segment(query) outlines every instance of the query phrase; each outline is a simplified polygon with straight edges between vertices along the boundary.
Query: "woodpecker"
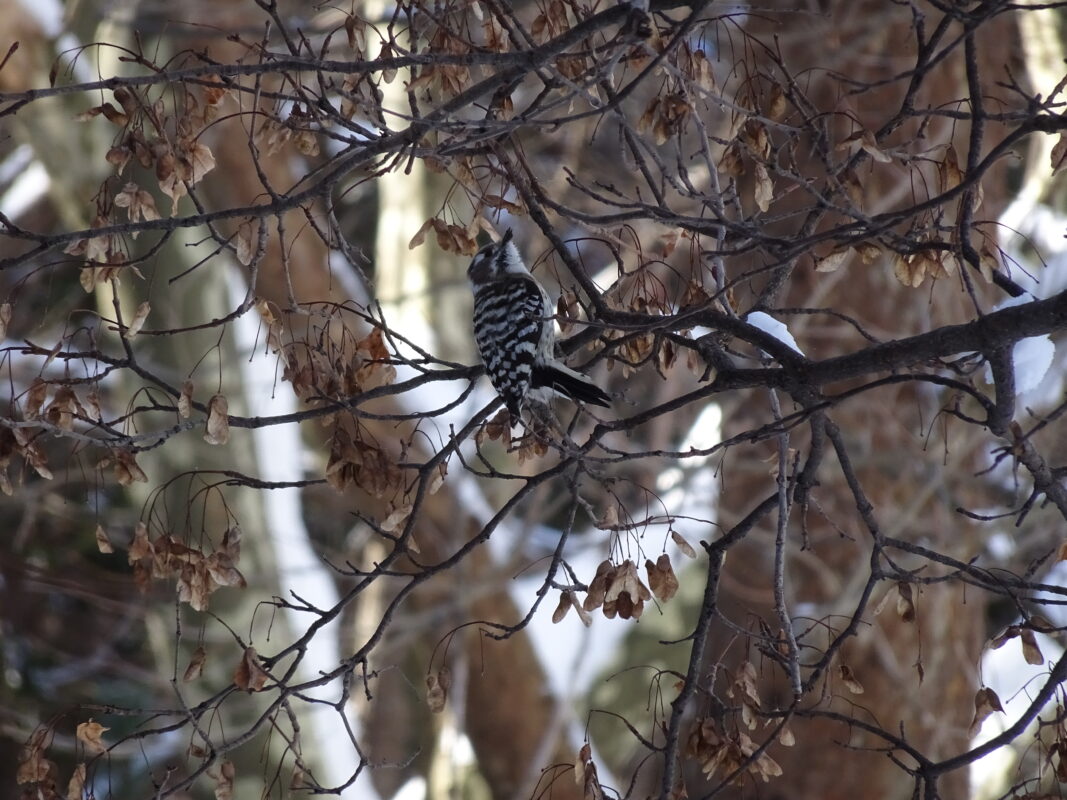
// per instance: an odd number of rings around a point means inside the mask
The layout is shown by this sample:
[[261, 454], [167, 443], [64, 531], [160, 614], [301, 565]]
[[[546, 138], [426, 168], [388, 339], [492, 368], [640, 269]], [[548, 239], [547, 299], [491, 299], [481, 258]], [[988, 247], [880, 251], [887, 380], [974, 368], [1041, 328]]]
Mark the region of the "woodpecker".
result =
[[473, 328], [476, 343], [490, 381], [505, 403], [513, 420], [518, 420], [521, 410], [528, 399], [546, 402], [554, 391], [574, 400], [606, 407], [610, 406], [610, 397], [587, 377], [565, 366], [554, 357], [555, 334], [550, 312], [551, 305], [549, 297], [524, 264], [509, 228], [499, 242], [481, 248], [468, 267], [467, 274], [474, 296]]

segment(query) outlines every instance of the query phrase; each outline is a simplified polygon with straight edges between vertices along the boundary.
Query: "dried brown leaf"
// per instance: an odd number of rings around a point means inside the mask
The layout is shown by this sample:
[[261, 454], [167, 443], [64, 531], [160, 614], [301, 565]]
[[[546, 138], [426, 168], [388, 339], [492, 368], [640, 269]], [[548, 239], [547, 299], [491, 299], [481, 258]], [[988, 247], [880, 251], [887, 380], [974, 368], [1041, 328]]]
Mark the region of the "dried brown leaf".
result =
[[392, 532], [402, 527], [410, 515], [413, 509], [411, 505], [402, 505], [393, 509], [385, 519], [380, 523], [380, 527], [383, 531]]
[[244, 651], [241, 658], [233, 674], [233, 681], [236, 687], [251, 692], [262, 690], [270, 676], [263, 668], [259, 661], [256, 651], [253, 647], [247, 647]]
[[71, 777], [68, 782], [67, 793], [67, 800], [83, 800], [85, 796], [85, 785], [87, 776], [85, 763], [79, 763], [76, 767]]
[[185, 380], [183, 384], [178, 400], [177, 406], [179, 415], [184, 419], [188, 419], [191, 413], [192, 407], [192, 394], [195, 386], [191, 380]]
[[235, 240], [236, 256], [239, 262], [246, 266], [250, 264], [255, 256], [258, 244], [258, 238], [259, 220], [244, 221], [239, 227]]
[[618, 509], [616, 505], [612, 504], [607, 507], [599, 519], [594, 523], [597, 528], [604, 530], [616, 530], [619, 526], [619, 520]]
[[25, 395], [25, 404], [23, 412], [27, 419], [35, 419], [39, 418], [41, 408], [47, 398], [48, 385], [41, 377], [35, 377]]
[[679, 582], [674, 572], [668, 553], [662, 553], [655, 564], [650, 560], [646, 560], [645, 566], [650, 589], [657, 599], [663, 602], [669, 601], [676, 593], [679, 587]]
[[784, 90], [777, 82], [773, 87], [766, 103], [766, 116], [771, 119], [776, 121], [780, 120], [784, 116], [786, 109], [786, 98]]
[[202, 675], [203, 669], [206, 659], [206, 652], [204, 646], [200, 645], [194, 650], [188, 665], [183, 675], [183, 682], [190, 682], [197, 679]]
[[154, 553], [154, 549], [148, 535], [148, 529], [144, 522], [139, 521], [136, 526], [133, 539], [128, 551], [128, 563], [132, 564], [143, 558], [151, 557]]
[[740, 178], [744, 173], [744, 165], [740, 145], [738, 140], [734, 139], [724, 151], [722, 156], [717, 165], [720, 171], [734, 178]]
[[135, 455], [131, 452], [126, 450], [116, 450], [112, 452], [115, 457], [114, 467], [117, 481], [122, 486], [128, 486], [135, 482], [148, 482], [147, 476], [137, 463]]
[[218, 764], [216, 769], [209, 770], [208, 775], [216, 780], [216, 785], [214, 790], [215, 800], [233, 800], [234, 794], [235, 768], [234, 764], [228, 759], [222, 759]]
[[191, 166], [191, 173], [188, 180], [191, 185], [197, 184], [209, 172], [216, 166], [213, 154], [209, 147], [199, 141], [190, 145], [186, 150], [185, 154]]
[[692, 559], [695, 559], [697, 554], [695, 550], [692, 546], [680, 533], [675, 530], [671, 530], [670, 534], [671, 538], [678, 547], [682, 554]]
[[579, 601], [574, 591], [568, 591], [567, 593], [570, 597], [570, 601], [583, 625], [588, 628], [592, 623], [592, 618], [590, 614]]
[[206, 443], [214, 445], [223, 445], [227, 443], [229, 438], [228, 411], [228, 402], [225, 396], [221, 394], [215, 394], [209, 402], [209, 412], [206, 424], [206, 430], [203, 438]]
[[87, 722], [79, 723], [76, 729], [76, 738], [85, 745], [87, 751], [94, 755], [105, 752], [107, 748], [102, 739], [102, 734], [109, 730], [91, 719]]
[[[44, 756], [43, 748], [39, 746], [29, 746], [24, 748], [19, 758], [19, 763], [16, 773], [16, 783], [20, 785], [30, 783], [42, 783], [47, 781], [50, 775], [54, 774], [56, 770], [56, 765]], [[34, 793], [29, 797], [36, 798], [38, 794]]]
[[855, 246], [855, 250], [864, 264], [870, 264], [875, 262], [881, 255], [881, 250], [877, 245], [870, 243], [862, 243]]
[[445, 687], [443, 687], [437, 675], [431, 674], [427, 674], [426, 679], [427, 690], [426, 701], [427, 705], [431, 713], [440, 713], [444, 711], [447, 696]]
[[872, 157], [876, 161], [883, 163], [888, 163], [892, 160], [890, 156], [883, 151], [879, 146], [874, 135], [871, 131], [865, 129], [861, 132], [860, 143], [860, 147]]
[[974, 700], [975, 712], [969, 730], [969, 737], [972, 738], [977, 735], [985, 719], [995, 712], [1005, 712], [997, 694], [991, 688], [983, 687], [976, 692]]
[[1052, 175], [1059, 173], [1067, 164], [1067, 133], [1061, 133], [1060, 137], [1051, 152], [1051, 161]]
[[573, 604], [573, 599], [571, 593], [567, 592], [561, 592], [557, 606], [552, 615], [552, 623], [557, 624], [563, 620], [566, 616]]
[[427, 233], [433, 225], [434, 220], [432, 218], [426, 220], [411, 239], [408, 245], [409, 250], [414, 249], [424, 243]]
[[842, 266], [854, 252], [852, 247], [845, 247], [847, 248], [832, 251], [827, 255], [820, 258], [816, 256], [815, 263], [815, 272], [834, 272]]
[[895, 253], [893, 264], [894, 275], [900, 283], [908, 287], [915, 288], [921, 285], [926, 275], [927, 261], [914, 255]]
[[896, 586], [898, 594], [897, 607], [896, 605], [897, 612], [901, 619], [906, 622], [914, 622], [916, 613], [913, 597], [913, 590], [911, 585], [905, 582], [898, 582]]
[[1040, 665], [1044, 664], [1044, 658], [1036, 639], [1034, 631], [1027, 629], [1022, 629], [1020, 635], [1023, 655], [1026, 662], [1032, 665]]
[[758, 208], [765, 213], [768, 210], [773, 199], [774, 186], [771, 178], [765, 165], [758, 162], [755, 165], [755, 171], [754, 178], [755, 182], [754, 189], [754, 200]]
[[109, 554], [114, 552], [113, 546], [105, 530], [102, 525], [98, 524], [95, 533], [95, 539], [99, 552]]
[[147, 301], [140, 303], [133, 317], [126, 328], [122, 333], [123, 337], [129, 339], [136, 335], [142, 328], [151, 309], [151, 304]]
[[946, 150], [944, 158], [938, 165], [941, 192], [946, 192], [960, 185], [964, 177], [959, 165], [959, 160], [955, 147], [950, 144]]
[[863, 686], [856, 678], [850, 666], [842, 664], [838, 668], [838, 674], [843, 683], [850, 692], [854, 694], [863, 694], [864, 690]]
[[1016, 625], [1011, 625], [994, 638], [990, 640], [989, 645], [992, 649], [998, 649], [1006, 643], [1020, 635], [1021, 629]]
[[588, 587], [583, 607], [586, 611], [592, 611], [602, 606], [605, 600], [609, 580], [614, 579], [615, 568], [610, 560], [604, 560], [598, 566], [595, 576]]

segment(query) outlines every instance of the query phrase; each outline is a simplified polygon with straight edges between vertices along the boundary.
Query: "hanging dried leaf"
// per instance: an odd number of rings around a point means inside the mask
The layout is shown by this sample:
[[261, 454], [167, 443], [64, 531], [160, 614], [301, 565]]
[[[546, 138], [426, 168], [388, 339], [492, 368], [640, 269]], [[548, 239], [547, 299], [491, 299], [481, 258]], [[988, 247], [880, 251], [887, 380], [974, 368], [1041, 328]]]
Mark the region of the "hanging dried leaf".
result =
[[552, 615], [552, 623], [557, 624], [563, 620], [566, 616], [573, 603], [571, 594], [567, 592], [561, 592], [557, 606]]
[[765, 212], [769, 209], [773, 196], [774, 189], [772, 180], [765, 165], [758, 162], [755, 165], [755, 173], [754, 200], [756, 204], [761, 211]]
[[695, 559], [697, 554], [695, 550], [687, 540], [678, 532], [672, 529], [670, 533], [671, 538], [678, 547], [682, 554], [691, 559]]
[[1051, 151], [1051, 164], [1053, 176], [1059, 173], [1067, 164], [1067, 133], [1062, 133], [1056, 144]]
[[896, 586], [898, 593], [897, 607], [897, 612], [901, 619], [906, 622], [914, 622], [916, 613], [913, 598], [913, 590], [911, 585], [905, 582], [898, 582]]
[[888, 163], [893, 159], [879, 147], [873, 132], [866, 129], [862, 129], [851, 135], [837, 145], [836, 150], [842, 150], [847, 149], [854, 153], [858, 150], [862, 149], [876, 161], [883, 163]]
[[791, 747], [795, 745], [796, 741], [795, 736], [788, 725], [783, 725], [778, 732], [777, 739], [782, 746]]
[[983, 687], [977, 691], [974, 699], [975, 711], [969, 730], [969, 737], [973, 738], [979, 731], [984, 720], [995, 712], [1005, 712], [997, 694], [991, 688]]
[[769, 118], [776, 121], [780, 120], [784, 116], [786, 109], [786, 98], [784, 90], [777, 82], [773, 87], [767, 100], [765, 115]]
[[848, 690], [853, 694], [864, 694], [864, 688], [856, 678], [850, 666], [842, 664], [838, 668], [839, 677]]
[[76, 736], [77, 740], [84, 744], [88, 752], [94, 755], [105, 752], [107, 748], [102, 739], [102, 734], [109, 729], [90, 719], [90, 721], [78, 724], [76, 731]]
[[411, 505], [402, 505], [393, 509], [389, 515], [380, 523], [380, 528], [386, 532], [392, 532], [402, 527], [410, 515], [413, 509]]
[[912, 287], [918, 287], [922, 282], [925, 276], [925, 262], [916, 260], [910, 255], [895, 253], [893, 263], [894, 276], [905, 286]]
[[604, 560], [598, 566], [595, 576], [588, 587], [583, 607], [586, 611], [592, 611], [602, 606], [604, 602], [608, 585], [608, 581], [614, 577], [615, 568], [610, 560]]
[[608, 506], [598, 520], [594, 523], [597, 528], [604, 530], [616, 530], [619, 526], [619, 519], [617, 506], [613, 504]]
[[180, 395], [179, 396], [177, 406], [179, 415], [184, 419], [188, 419], [191, 413], [192, 407], [192, 396], [194, 385], [190, 379], [183, 382]]
[[574, 771], [575, 784], [580, 786], [584, 785], [586, 764], [591, 759], [591, 748], [589, 743], [585, 743], [580, 750], [573, 763]]
[[215, 779], [216, 783], [214, 792], [215, 800], [233, 800], [234, 794], [235, 768], [234, 764], [228, 759], [222, 759], [215, 768], [208, 771], [209, 776]]
[[258, 241], [259, 220], [244, 221], [238, 228], [237, 234], [235, 239], [236, 257], [241, 264], [246, 266], [251, 263], [256, 253]]
[[[212, 581], [218, 586], [225, 586], [246, 589], [247, 583], [244, 577], [234, 564], [234, 560], [225, 551], [215, 551], [203, 562]], [[209, 591], [213, 591], [215, 587], [209, 586]]]
[[592, 623], [592, 619], [591, 615], [578, 600], [576, 593], [573, 591], [569, 591], [565, 594], [569, 595], [570, 601], [583, 625], [588, 628]]
[[82, 415], [84, 411], [73, 390], [68, 386], [59, 386], [51, 402], [43, 413], [43, 417], [51, 424], [65, 431], [72, 431], [75, 417], [77, 415]]
[[427, 234], [431, 227], [433, 227], [434, 219], [431, 218], [426, 220], [411, 239], [408, 245], [408, 249], [411, 250], [423, 244]]
[[427, 706], [432, 713], [440, 713], [444, 711], [447, 696], [445, 687], [441, 685], [438, 675], [428, 674], [426, 678], [427, 691], [426, 700]]
[[142, 328], [151, 309], [150, 303], [146, 301], [140, 303], [134, 315], [126, 329], [122, 332], [122, 336], [127, 339], [131, 338], [137, 334]]
[[133, 539], [128, 551], [128, 563], [133, 564], [143, 558], [147, 558], [153, 555], [153, 547], [148, 535], [148, 529], [144, 522], [139, 521], [136, 526]]
[[202, 675], [203, 669], [206, 659], [206, 652], [203, 646], [199, 645], [195, 650], [183, 675], [183, 682], [190, 682], [197, 679]]
[[217, 165], [212, 152], [205, 144], [197, 142], [186, 148], [185, 155], [191, 167], [191, 172], [188, 178], [190, 185], [196, 185], [210, 171]]
[[129, 120], [128, 116], [117, 109], [110, 103], [105, 103], [74, 115], [74, 120], [80, 122], [88, 121], [98, 116], [103, 115], [109, 121], [119, 126], [124, 126], [128, 124]]
[[675, 574], [668, 553], [662, 553], [655, 564], [648, 558], [645, 564], [649, 587], [656, 598], [662, 602], [667, 602], [675, 595], [679, 587], [679, 583]]
[[[134, 223], [142, 219], [148, 221], [157, 220], [161, 218], [155, 204], [155, 200], [151, 194], [134, 183], [130, 182], [125, 185], [123, 189], [114, 199], [115, 205], [127, 209], [129, 220]], [[132, 234], [133, 238], [137, 237], [139, 232], [135, 230]]]
[[864, 264], [870, 264], [876, 262], [881, 255], [881, 250], [876, 244], [868, 243], [862, 243], [855, 246], [855, 250]]
[[259, 691], [263, 689], [270, 676], [263, 668], [258, 659], [256, 651], [253, 647], [247, 647], [244, 651], [240, 661], [235, 669], [233, 676], [233, 682], [237, 688], [251, 692]]
[[102, 525], [98, 524], [95, 533], [95, 539], [99, 552], [109, 554], [114, 552], [113, 546], [105, 530]]
[[47, 398], [48, 385], [41, 377], [35, 377], [25, 395], [25, 403], [23, 413], [27, 419], [35, 419], [39, 418], [41, 408]]
[[390, 354], [385, 344], [383, 328], [375, 326], [366, 337], [357, 344], [357, 349], [368, 354], [369, 358], [375, 360], [385, 360], [389, 358]]
[[87, 776], [85, 763], [79, 763], [76, 767], [71, 777], [68, 782], [67, 795], [67, 800], [84, 800], [85, 794], [85, 785]]
[[616, 568], [607, 582], [607, 590], [604, 597], [605, 616], [614, 611], [623, 619], [634, 618], [638, 620], [643, 612], [644, 603], [652, 598], [651, 593], [638, 577], [636, 564], [628, 559]]
[[740, 178], [744, 173], [744, 165], [740, 145], [738, 140], [734, 139], [724, 151], [722, 156], [717, 165], [720, 171], [734, 178]]
[[48, 741], [52, 733], [48, 728], [40, 727], [35, 729], [26, 744], [21, 748], [18, 758], [19, 765], [16, 774], [16, 780], [17, 784], [36, 783], [44, 781], [55, 772], [55, 764], [44, 757]]
[[[203, 561], [198, 559], [192, 563], [183, 564], [178, 567], [178, 576], [176, 584], [178, 600], [188, 604], [196, 611], [203, 611], [207, 610], [211, 593], [216, 587], [212, 584], [210, 575]], [[166, 558], [166, 554], [157, 551], [157, 562], [153, 565], [154, 577], [163, 577], [167, 568], [160, 566], [159, 562]]]
[[1016, 625], [1011, 625], [994, 638], [990, 640], [989, 646], [993, 649], [998, 649], [1012, 639], [1020, 635], [1021, 629]]
[[847, 247], [843, 249], [836, 250], [821, 258], [816, 257], [815, 262], [815, 272], [833, 272], [840, 268], [848, 259], [853, 254], [853, 248]]
[[440, 462], [432, 473], [427, 488], [428, 495], [433, 495], [440, 489], [444, 482], [447, 474], [447, 462]]
[[[765, 752], [756, 758], [755, 762], [749, 768], [750, 772], [758, 776], [765, 782], [769, 782], [771, 778], [781, 776], [783, 772], [780, 766]], [[745, 758], [752, 756], [759, 747], [743, 732], [738, 731], [738, 735], [740, 751]]]
[[213, 445], [223, 445], [227, 443], [229, 438], [228, 415], [228, 402], [225, 396], [221, 394], [215, 394], [210, 401], [208, 418], [206, 424], [206, 431], [203, 437], [204, 441]]
[[1023, 655], [1026, 662], [1032, 665], [1040, 665], [1044, 664], [1044, 657], [1038, 645], [1034, 631], [1027, 629], [1022, 629], [1020, 635]]
[[135, 482], [147, 482], [148, 478], [136, 461], [135, 455], [131, 452], [126, 450], [114, 450], [115, 462], [114, 468], [117, 481], [122, 486], [128, 486]]
[[755, 159], [765, 161], [771, 157], [771, 142], [765, 124], [753, 119], [748, 121], [742, 128], [738, 138], [741, 140]]
[[950, 144], [945, 153], [944, 159], [938, 165], [940, 188], [943, 193], [955, 188], [961, 184], [964, 177], [959, 165], [958, 155], [954, 146]]

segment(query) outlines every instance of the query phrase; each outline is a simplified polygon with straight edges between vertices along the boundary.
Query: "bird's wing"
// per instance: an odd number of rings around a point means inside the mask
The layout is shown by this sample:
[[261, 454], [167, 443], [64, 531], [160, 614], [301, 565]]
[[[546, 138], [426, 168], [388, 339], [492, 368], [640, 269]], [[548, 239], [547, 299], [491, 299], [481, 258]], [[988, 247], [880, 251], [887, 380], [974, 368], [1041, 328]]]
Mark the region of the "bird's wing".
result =
[[516, 414], [529, 387], [533, 367], [540, 347], [545, 326], [551, 324], [545, 317], [545, 301], [539, 285], [534, 279], [522, 276], [513, 276], [504, 281], [495, 281], [479, 289], [475, 296], [474, 321], [475, 339], [489, 378], [512, 412]]

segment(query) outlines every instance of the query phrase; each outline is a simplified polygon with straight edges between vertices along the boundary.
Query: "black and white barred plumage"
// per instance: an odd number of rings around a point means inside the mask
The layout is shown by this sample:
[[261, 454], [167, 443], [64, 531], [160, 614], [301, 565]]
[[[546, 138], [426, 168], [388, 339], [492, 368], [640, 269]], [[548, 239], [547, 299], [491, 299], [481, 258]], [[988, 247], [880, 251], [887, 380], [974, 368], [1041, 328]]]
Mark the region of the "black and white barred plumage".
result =
[[587, 377], [565, 366], [554, 358], [554, 335], [550, 301], [545, 291], [529, 272], [522, 260], [509, 229], [500, 242], [483, 247], [472, 260], [467, 272], [474, 295], [474, 336], [490, 381], [505, 403], [513, 419], [517, 420], [527, 398], [545, 402], [553, 390], [574, 400], [607, 407], [611, 398]]

